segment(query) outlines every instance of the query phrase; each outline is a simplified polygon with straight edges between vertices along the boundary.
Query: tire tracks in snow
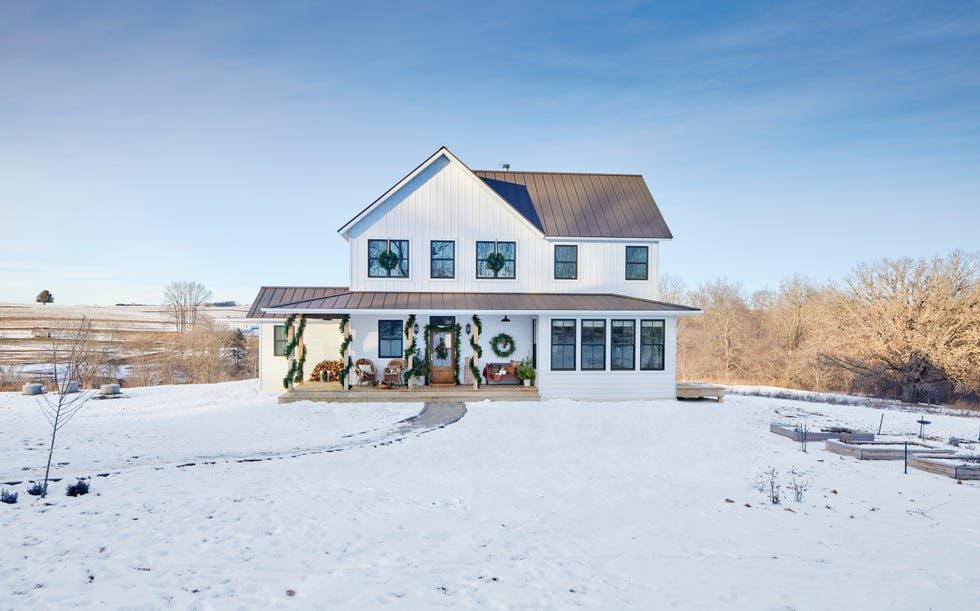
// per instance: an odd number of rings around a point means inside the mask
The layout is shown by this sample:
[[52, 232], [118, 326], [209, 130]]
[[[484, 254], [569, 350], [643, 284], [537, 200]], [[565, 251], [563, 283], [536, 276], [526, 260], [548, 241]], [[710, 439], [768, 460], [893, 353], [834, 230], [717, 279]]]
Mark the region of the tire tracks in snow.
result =
[[[134, 465], [108, 471], [101, 470], [93, 476], [48, 478], [50, 483], [66, 480], [102, 478], [142, 469], [164, 470], [170, 468], [187, 468], [205, 465], [260, 462], [339, 452], [366, 447], [378, 448], [399, 443], [413, 435], [417, 437], [446, 427], [462, 419], [467, 411], [464, 402], [427, 402], [419, 413], [409, 418], [396, 422], [388, 427], [371, 429], [341, 436], [341, 441], [323, 445], [285, 450], [196, 457], [183, 462], [171, 462], [155, 465], [151, 463]], [[4, 485], [12, 486], [37, 480], [13, 480], [0, 482]]]

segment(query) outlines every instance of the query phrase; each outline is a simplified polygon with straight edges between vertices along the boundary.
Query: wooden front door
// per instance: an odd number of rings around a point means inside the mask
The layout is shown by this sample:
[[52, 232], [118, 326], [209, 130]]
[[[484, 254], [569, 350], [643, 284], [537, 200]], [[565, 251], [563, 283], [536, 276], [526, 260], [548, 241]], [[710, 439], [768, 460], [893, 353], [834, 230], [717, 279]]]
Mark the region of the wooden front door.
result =
[[[454, 330], [430, 330], [430, 384], [439, 385], [455, 385], [454, 360]], [[443, 358], [440, 358], [440, 353], [443, 353]]]

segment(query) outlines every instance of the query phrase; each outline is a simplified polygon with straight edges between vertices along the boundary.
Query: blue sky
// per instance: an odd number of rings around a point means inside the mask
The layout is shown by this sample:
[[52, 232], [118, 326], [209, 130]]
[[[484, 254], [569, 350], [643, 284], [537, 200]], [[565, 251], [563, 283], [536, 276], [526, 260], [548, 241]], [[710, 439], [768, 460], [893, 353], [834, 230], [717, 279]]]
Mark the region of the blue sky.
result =
[[474, 169], [492, 169], [507, 161], [513, 169], [643, 173], [676, 238], [662, 247], [661, 270], [683, 279], [689, 288], [720, 277], [742, 282], [748, 291], [777, 286], [780, 279], [798, 272], [820, 281], [841, 279], [860, 261], [978, 249], [980, 216], [980, 2], [564, 2], [521, 2], [31, 3], [0, 0], [0, 301], [26, 302], [47, 287], [60, 303], [158, 302], [169, 280], [202, 281], [218, 298], [248, 302], [261, 284], [344, 285], [348, 282], [346, 245], [335, 230], [443, 144]]

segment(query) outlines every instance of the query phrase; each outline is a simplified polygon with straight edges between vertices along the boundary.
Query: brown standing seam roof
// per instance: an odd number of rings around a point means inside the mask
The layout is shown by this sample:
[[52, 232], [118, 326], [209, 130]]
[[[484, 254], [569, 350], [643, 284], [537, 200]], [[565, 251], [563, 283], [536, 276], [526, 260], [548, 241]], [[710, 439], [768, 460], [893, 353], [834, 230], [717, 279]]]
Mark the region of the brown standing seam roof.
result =
[[669, 239], [672, 235], [642, 176], [636, 175], [561, 173], [555, 172], [521, 172], [474, 170], [475, 174], [537, 227], [547, 236], [570, 237]]
[[261, 287], [257, 296], [253, 302], [247, 315], [249, 319], [274, 318], [285, 318], [287, 315], [263, 312], [261, 308], [265, 308], [320, 298], [350, 291], [348, 287]]
[[[700, 310], [692, 307], [612, 294], [444, 293], [412, 292], [350, 292], [340, 288], [339, 292], [302, 301], [270, 302], [260, 306], [258, 299], [252, 307], [278, 307], [293, 310], [347, 312], [361, 310], [427, 310], [514, 311], [639, 311], [662, 312], [695, 312]], [[285, 317], [273, 315], [266, 313], [266, 317]], [[324, 290], [337, 291], [336, 287]]]

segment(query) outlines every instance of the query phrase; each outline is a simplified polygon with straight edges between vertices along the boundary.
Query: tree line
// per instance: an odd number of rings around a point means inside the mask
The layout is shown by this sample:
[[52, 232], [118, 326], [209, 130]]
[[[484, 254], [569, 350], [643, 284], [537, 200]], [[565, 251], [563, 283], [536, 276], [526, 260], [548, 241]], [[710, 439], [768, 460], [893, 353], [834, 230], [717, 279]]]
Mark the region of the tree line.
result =
[[675, 277], [665, 276], [661, 282], [661, 300], [688, 304], [701, 308], [704, 314], [679, 319], [678, 344], [678, 379], [713, 381], [728, 384], [760, 384], [819, 391], [856, 393], [911, 402], [963, 402], [976, 405], [980, 391], [980, 255], [955, 250], [945, 256], [928, 259], [899, 258], [859, 264], [843, 282], [821, 284], [798, 274], [782, 280], [776, 290], [761, 290], [748, 295], [738, 283], [720, 279], [689, 291]]

